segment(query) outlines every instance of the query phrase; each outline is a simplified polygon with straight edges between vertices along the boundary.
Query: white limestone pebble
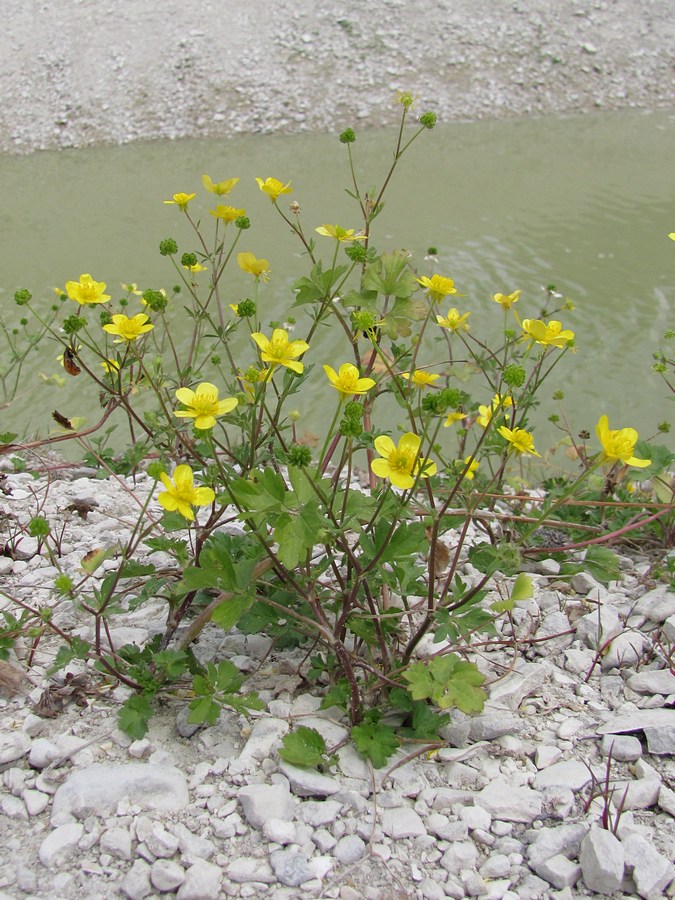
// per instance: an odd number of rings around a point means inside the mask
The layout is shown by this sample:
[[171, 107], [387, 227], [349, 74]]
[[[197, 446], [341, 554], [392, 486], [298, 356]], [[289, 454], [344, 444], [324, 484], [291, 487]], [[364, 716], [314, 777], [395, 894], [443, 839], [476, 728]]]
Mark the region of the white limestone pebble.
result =
[[178, 850], [179, 841], [177, 836], [170, 832], [159, 822], [152, 823], [150, 831], [144, 834], [143, 841], [154, 857], [161, 858], [170, 858], [175, 855]]
[[366, 843], [357, 835], [346, 835], [340, 839], [332, 850], [332, 854], [338, 861], [344, 865], [349, 865], [354, 863], [363, 857], [366, 851]]
[[150, 872], [150, 880], [153, 886], [162, 893], [174, 891], [184, 883], [186, 876], [185, 870], [178, 862], [166, 859], [158, 859], [152, 864]]
[[299, 851], [288, 849], [273, 851], [270, 855], [270, 864], [276, 877], [279, 882], [289, 887], [296, 887], [312, 879], [314, 875], [309, 865], [307, 856]]
[[256, 721], [251, 729], [251, 733], [239, 757], [242, 760], [248, 761], [253, 760], [261, 761], [270, 757], [275, 749], [289, 730], [289, 723], [283, 720], [272, 718], [261, 718]]
[[538, 769], [544, 769], [559, 761], [562, 755], [562, 750], [558, 747], [554, 745], [541, 745], [536, 748], [534, 760], [535, 764]]
[[22, 792], [22, 798], [25, 804], [27, 811], [30, 816], [35, 816], [43, 812], [49, 803], [49, 796], [41, 791], [32, 789], [27, 789]]
[[642, 745], [639, 739], [631, 735], [608, 735], [603, 736], [600, 747], [600, 750], [603, 757], [609, 757], [611, 754], [611, 759], [621, 762], [632, 762], [638, 759], [642, 756]]
[[546, 880], [557, 889], [561, 890], [566, 887], [573, 887], [582, 875], [582, 871], [581, 866], [573, 862], [562, 854], [558, 854], [540, 864], [536, 873]]
[[645, 616], [655, 623], [662, 623], [671, 616], [675, 615], [675, 592], [669, 590], [669, 586], [665, 584], [661, 584], [641, 597], [635, 607], [635, 612]]
[[0, 808], [3, 814], [9, 818], [14, 819], [28, 819], [28, 811], [22, 799], [11, 795], [4, 796], [0, 804]]
[[283, 761], [279, 767], [279, 771], [288, 778], [291, 790], [296, 796], [305, 797], [325, 797], [330, 796], [340, 791], [342, 786], [337, 778], [329, 777], [309, 768], [297, 767]]
[[120, 764], [97, 764], [74, 770], [63, 785], [58, 788], [53, 800], [52, 817], [65, 812], [83, 819], [90, 815], [101, 815], [112, 812], [124, 797], [132, 799], [134, 804], [144, 808], [165, 811], [176, 811], [185, 807], [189, 800], [186, 777], [180, 770], [172, 766], [137, 763]]
[[131, 867], [119, 884], [121, 892], [130, 900], [141, 900], [153, 892], [150, 878], [151, 872], [151, 867], [144, 859], [136, 859]]
[[217, 900], [220, 896], [220, 890], [222, 878], [222, 871], [220, 867], [205, 860], [197, 860], [187, 871], [185, 880], [178, 890], [177, 896], [178, 900]]
[[633, 833], [622, 839], [626, 865], [629, 871], [632, 869], [632, 876], [639, 894], [647, 900], [661, 896], [675, 876], [675, 868], [669, 860], [660, 854], [650, 842], [640, 834]]
[[530, 823], [540, 815], [542, 807], [541, 797], [537, 792], [528, 787], [514, 785], [501, 778], [493, 781], [474, 796], [474, 803], [489, 812], [494, 818], [512, 822]]
[[642, 671], [629, 677], [627, 681], [628, 687], [637, 693], [658, 694], [666, 695], [675, 694], [675, 675], [667, 669]]
[[131, 835], [128, 829], [123, 827], [114, 827], [107, 830], [101, 835], [100, 842], [100, 852], [109, 854], [113, 857], [125, 860], [131, 860], [132, 841]]
[[169, 826], [171, 831], [178, 839], [179, 849], [182, 855], [182, 861], [190, 864], [196, 860], [207, 859], [211, 858], [215, 852], [215, 846], [212, 841], [193, 833], [183, 823], [174, 823]]
[[423, 835], [427, 833], [424, 823], [419, 814], [409, 807], [395, 807], [390, 809], [383, 809], [381, 816], [381, 826], [384, 833], [395, 840]]
[[232, 881], [239, 884], [244, 884], [252, 882], [256, 882], [260, 884], [274, 884], [277, 880], [268, 861], [257, 857], [243, 856], [234, 860], [227, 866], [226, 873], [228, 878]]
[[265, 837], [272, 842], [284, 845], [296, 842], [296, 831], [295, 824], [290, 821], [279, 819], [269, 819], [263, 825], [262, 830]]
[[440, 861], [440, 865], [448, 872], [452, 874], [458, 874], [463, 870], [475, 868], [478, 858], [478, 852], [475, 844], [471, 841], [459, 841], [450, 845], [443, 855]]
[[293, 819], [297, 802], [291, 795], [287, 787], [280, 784], [252, 784], [240, 789], [237, 796], [243, 810], [245, 818], [252, 827], [260, 829], [268, 819], [280, 819], [288, 822]]
[[334, 800], [327, 800], [323, 801], [307, 801], [300, 804], [295, 814], [295, 818], [313, 827], [322, 827], [333, 823], [338, 816], [342, 808], [342, 804]]
[[80, 823], [68, 823], [56, 828], [42, 841], [38, 853], [39, 859], [46, 868], [51, 869], [59, 867], [74, 854], [78, 843], [84, 832], [84, 826]]
[[577, 638], [583, 641], [590, 648], [596, 650], [622, 633], [623, 629], [623, 623], [619, 611], [611, 605], [602, 605], [599, 609], [580, 618], [577, 622]]
[[4, 733], [0, 730], [0, 766], [4, 766], [15, 761], [20, 759], [30, 751], [32, 742], [30, 737], [25, 733], [17, 731]]
[[591, 781], [593, 776], [586, 765], [576, 760], [571, 760], [556, 763], [538, 772], [534, 780], [534, 785], [538, 790], [551, 786], [560, 786], [567, 787], [574, 791], [578, 791]]
[[625, 856], [622, 844], [610, 831], [598, 828], [592, 828], [582, 842], [579, 860], [585, 884], [589, 889], [599, 893], [609, 894], [620, 889], [624, 873]]

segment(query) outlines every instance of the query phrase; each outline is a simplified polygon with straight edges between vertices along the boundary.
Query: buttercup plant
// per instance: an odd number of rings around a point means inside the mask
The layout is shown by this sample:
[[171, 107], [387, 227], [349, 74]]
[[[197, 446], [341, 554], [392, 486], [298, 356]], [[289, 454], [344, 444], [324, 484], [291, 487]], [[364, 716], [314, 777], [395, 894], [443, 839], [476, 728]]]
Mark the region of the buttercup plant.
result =
[[[546, 500], [539, 513], [505, 535], [483, 525], [513, 471], [526, 478], [525, 463], [541, 459], [529, 418], [543, 384], [576, 343], [576, 335], [548, 310], [520, 319], [533, 302], [512, 285], [486, 298], [475, 298], [432, 258], [432, 272], [402, 251], [378, 247], [374, 226], [392, 176], [410, 146], [436, 123], [433, 113], [423, 113], [409, 135], [414, 97], [402, 93], [400, 122], [391, 163], [377, 191], [364, 192], [356, 167], [357, 134], [349, 128], [339, 138], [346, 148], [355, 210], [351, 225], [302, 223], [301, 180], [256, 177], [257, 186], [298, 241], [309, 270], [295, 279], [292, 309], [299, 322], [266, 322], [260, 297], [282, 264], [255, 254], [255, 230], [243, 207], [220, 202], [245, 190], [238, 177], [201, 177], [209, 209], [195, 193], [176, 192], [170, 201], [197, 250], [166, 237], [159, 245], [180, 284], [171, 292], [128, 285], [122, 302], [89, 273], [68, 282], [64, 296], [77, 303], [77, 314], [44, 313], [24, 290], [15, 299], [35, 316], [40, 341], [50, 336], [102, 401], [101, 426], [114, 412], [126, 417], [133, 454], [127, 461], [131, 471], [147, 457], [152, 488], [140, 506], [133, 534], [101, 581], [93, 578], [101, 559], [89, 560], [78, 583], [60, 570], [53, 591], [93, 615], [97, 638], [89, 643], [64, 633], [56, 667], [80, 657], [134, 690], [120, 713], [120, 725], [136, 738], [146, 732], [154, 697], [192, 678], [191, 722], [214, 722], [224, 704], [244, 713], [261, 707], [256, 695], [240, 693], [243, 679], [228, 661], [199, 665], [190, 648], [206, 625], [268, 633], [276, 642], [307, 647], [311, 676], [330, 681], [324, 705], [344, 708], [357, 750], [383, 766], [405, 736], [433, 741], [452, 707], [470, 713], [483, 709], [484, 680], [470, 654], [473, 634], [489, 631], [519, 593], [491, 608], [487, 598], [492, 575], [518, 576], [540, 524], [565, 506], [601, 470], [618, 486], [630, 468], [658, 468], [632, 428], [610, 429], [606, 414], [598, 419], [596, 452], [575, 444], [579, 471]], [[112, 646], [108, 622], [152, 598], [162, 597], [167, 610], [165, 632], [143, 649]], [[298, 407], [307, 393], [322, 391], [334, 412], [331, 423], [314, 443], [298, 432]], [[505, 321], [500, 346], [490, 347], [474, 333], [468, 318], [479, 303]], [[97, 427], [79, 431], [67, 417], [65, 433], [42, 443], [73, 439], [105, 469], [115, 464], [93, 437]], [[228, 275], [244, 271], [253, 296], [236, 299]], [[397, 709], [410, 727], [398, 733], [381, 719], [385, 708]], [[437, 650], [424, 662], [416, 659], [417, 647], [431, 634]], [[469, 585], [460, 576], [466, 556], [482, 575]], [[291, 739], [284, 751], [296, 761], [304, 740]], [[23, 603], [24, 610], [48, 627], [50, 616]], [[315, 740], [309, 762], [328, 758]], [[168, 554], [172, 565], [155, 566], [153, 553]], [[318, 348], [330, 328], [330, 359]], [[43, 540], [58, 569], [59, 560], [46, 532]], [[173, 341], [180, 328], [190, 331], [184, 346]], [[6, 451], [21, 449], [12, 436], [4, 441]], [[244, 531], [225, 527], [238, 520]], [[238, 248], [245, 231], [247, 250]], [[467, 378], [454, 377], [461, 365]]]

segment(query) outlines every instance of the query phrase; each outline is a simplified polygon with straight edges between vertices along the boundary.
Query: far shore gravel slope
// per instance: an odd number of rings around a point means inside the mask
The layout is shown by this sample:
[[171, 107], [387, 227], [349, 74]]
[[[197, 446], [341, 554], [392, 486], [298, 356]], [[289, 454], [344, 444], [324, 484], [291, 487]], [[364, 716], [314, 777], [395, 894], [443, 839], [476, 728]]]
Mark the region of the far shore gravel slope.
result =
[[675, 2], [669, 0], [370, 0], [365, 4], [356, 0], [281, 0], [273, 4], [260, 0], [164, 0], [3, 0], [0, 36], [0, 152], [17, 152], [144, 139], [318, 130], [391, 124], [398, 114], [390, 99], [397, 89], [411, 90], [444, 121], [452, 120], [673, 106], [673, 60], [675, 56]]

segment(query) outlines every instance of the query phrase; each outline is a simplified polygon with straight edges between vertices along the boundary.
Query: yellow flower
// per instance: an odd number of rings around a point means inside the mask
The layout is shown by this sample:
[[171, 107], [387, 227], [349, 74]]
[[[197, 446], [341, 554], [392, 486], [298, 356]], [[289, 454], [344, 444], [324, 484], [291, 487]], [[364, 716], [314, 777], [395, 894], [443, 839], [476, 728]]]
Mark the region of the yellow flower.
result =
[[668, 236], [671, 240], [675, 241], [675, 232], [672, 232], [668, 234]]
[[629, 466], [643, 468], [650, 465], [651, 460], [640, 459], [633, 456], [635, 445], [638, 439], [638, 432], [632, 428], [627, 428], [611, 430], [609, 428], [607, 415], [602, 415], [596, 426], [596, 433], [602, 445], [601, 461], [612, 462], [620, 461]]
[[268, 260], [262, 258], [258, 259], [252, 252], [242, 252], [237, 255], [237, 260], [238, 264], [241, 269], [257, 278], [261, 278], [265, 282], [269, 281], [270, 268]]
[[479, 464], [478, 460], [474, 458], [472, 461], [471, 456], [467, 456], [464, 460], [464, 465], [469, 464], [468, 468], [464, 474], [464, 478], [470, 481], [474, 480], [475, 474], [478, 468]]
[[120, 366], [118, 362], [111, 358], [109, 358], [100, 363], [101, 367], [109, 374], [114, 374], [120, 371]]
[[273, 332], [271, 340], [261, 333], [252, 333], [251, 337], [259, 347], [262, 361], [273, 367], [280, 365], [284, 366], [297, 373], [303, 373], [304, 365], [295, 359], [307, 351], [310, 347], [306, 342], [301, 340], [289, 341], [287, 331], [277, 328]]
[[466, 414], [459, 411], [454, 411], [449, 414], [446, 419], [444, 423], [444, 427], [449, 427], [455, 423], [460, 421], [466, 418]]
[[218, 204], [215, 209], [209, 211], [210, 215], [223, 220], [226, 224], [234, 221], [238, 218], [246, 215], [246, 210], [242, 208], [237, 208], [230, 206]]
[[433, 384], [440, 378], [440, 374], [430, 374], [423, 370], [414, 370], [412, 374], [412, 379], [409, 372], [401, 373], [402, 378], [413, 381], [412, 383], [421, 388], [426, 387]]
[[173, 194], [173, 200], [166, 200], [162, 202], [167, 205], [177, 205], [182, 211], [186, 211], [188, 203], [197, 195], [194, 193], [189, 194], [182, 192]]
[[197, 264], [188, 266], [184, 265], [183, 268], [190, 271], [191, 274], [197, 274], [208, 269], [207, 268], [198, 263]]
[[95, 282], [90, 274], [81, 274], [79, 282], [71, 281], [66, 282], [66, 292], [68, 297], [82, 305], [91, 304], [103, 303], [110, 300], [110, 295], [104, 293], [106, 287], [106, 283], [100, 282]]
[[446, 296], [457, 293], [453, 280], [435, 273], [431, 278], [425, 276], [417, 279], [418, 283], [425, 287], [432, 301], [439, 302]]
[[128, 293], [132, 294], [136, 296], [141, 296], [143, 291], [138, 290], [138, 287], [136, 283], [121, 283], [121, 288]]
[[462, 314], [455, 308], [450, 308], [446, 317], [437, 315], [436, 319], [439, 326], [449, 329], [454, 332], [461, 331], [469, 331], [470, 327], [467, 320], [471, 313], [469, 312]]
[[513, 303], [517, 302], [522, 294], [522, 290], [517, 290], [507, 296], [501, 293], [494, 294], [492, 298], [494, 302], [499, 303], [505, 310], [509, 310]]
[[290, 193], [294, 190], [290, 186], [291, 182], [290, 181], [285, 185], [277, 179], [270, 177], [264, 180], [258, 177], [255, 179], [259, 186], [260, 190], [269, 196], [273, 203], [275, 203], [279, 197], [284, 194]]
[[366, 240], [366, 235], [360, 234], [355, 234], [355, 229], [345, 229], [337, 225], [325, 224], [316, 228], [315, 231], [321, 235], [334, 238], [340, 242], [351, 242], [361, 240]]
[[521, 341], [529, 339], [544, 346], [552, 346], [560, 349], [564, 348], [566, 344], [574, 339], [574, 333], [570, 330], [563, 330], [560, 322], [556, 320], [552, 320], [547, 324], [540, 320], [525, 319], [521, 322], [524, 333], [521, 337]]
[[502, 410], [513, 406], [513, 399], [509, 396], [503, 396], [499, 394], [495, 394], [490, 407], [483, 405], [479, 406], [476, 422], [484, 428], [486, 428], [491, 420], [494, 413], [501, 407]]
[[161, 473], [160, 478], [166, 490], [158, 494], [157, 499], [161, 506], [169, 512], [177, 510], [182, 516], [190, 521], [194, 520], [194, 513], [191, 506], [207, 506], [215, 500], [215, 493], [211, 488], [203, 486], [194, 487], [194, 476], [190, 467], [184, 463], [174, 469], [172, 481], [166, 473]]
[[240, 179], [238, 178], [233, 178], [217, 183], [213, 182], [209, 175], [205, 174], [202, 177], [203, 186], [210, 192], [220, 196], [229, 194], [230, 192]]
[[532, 434], [523, 429], [519, 428], [510, 429], [505, 426], [500, 426], [497, 430], [509, 443], [514, 451], [519, 454], [523, 454], [528, 453], [540, 457], [540, 454], [535, 450]]
[[389, 479], [394, 486], [403, 489], [407, 489], [413, 486], [417, 477], [426, 478], [435, 474], [437, 470], [436, 464], [431, 460], [421, 457], [419, 452], [421, 439], [418, 435], [409, 432], [402, 435], [397, 447], [388, 436], [380, 436], [375, 439], [374, 445], [381, 458], [376, 459], [371, 462], [371, 469], [377, 477]]
[[216, 423], [216, 417], [224, 415], [230, 412], [237, 406], [238, 402], [237, 398], [227, 398], [220, 401], [218, 388], [212, 384], [206, 382], [198, 385], [195, 392], [185, 386], [176, 390], [175, 396], [187, 409], [174, 411], [174, 416], [181, 418], [194, 418], [194, 427], [198, 429], [211, 429]]
[[140, 313], [130, 318], [122, 314], [117, 314], [112, 316], [112, 323], [104, 325], [102, 328], [110, 334], [119, 335], [119, 339], [113, 342], [115, 343], [130, 342], [134, 341], [144, 333], [152, 330], [154, 326], [148, 323], [149, 318], [147, 314]]
[[355, 395], [363, 395], [374, 386], [376, 382], [372, 378], [366, 377], [361, 377], [357, 367], [349, 363], [345, 363], [340, 366], [338, 374], [333, 368], [328, 365], [324, 365], [323, 368], [333, 387], [344, 397]]

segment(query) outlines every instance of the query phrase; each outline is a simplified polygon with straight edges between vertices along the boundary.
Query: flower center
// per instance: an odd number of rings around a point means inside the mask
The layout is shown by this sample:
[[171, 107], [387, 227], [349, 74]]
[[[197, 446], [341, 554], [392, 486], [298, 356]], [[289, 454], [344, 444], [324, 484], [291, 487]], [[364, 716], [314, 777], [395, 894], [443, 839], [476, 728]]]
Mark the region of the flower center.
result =
[[416, 458], [413, 453], [397, 449], [390, 455], [388, 462], [391, 470], [398, 474], [411, 474], [415, 465]]

